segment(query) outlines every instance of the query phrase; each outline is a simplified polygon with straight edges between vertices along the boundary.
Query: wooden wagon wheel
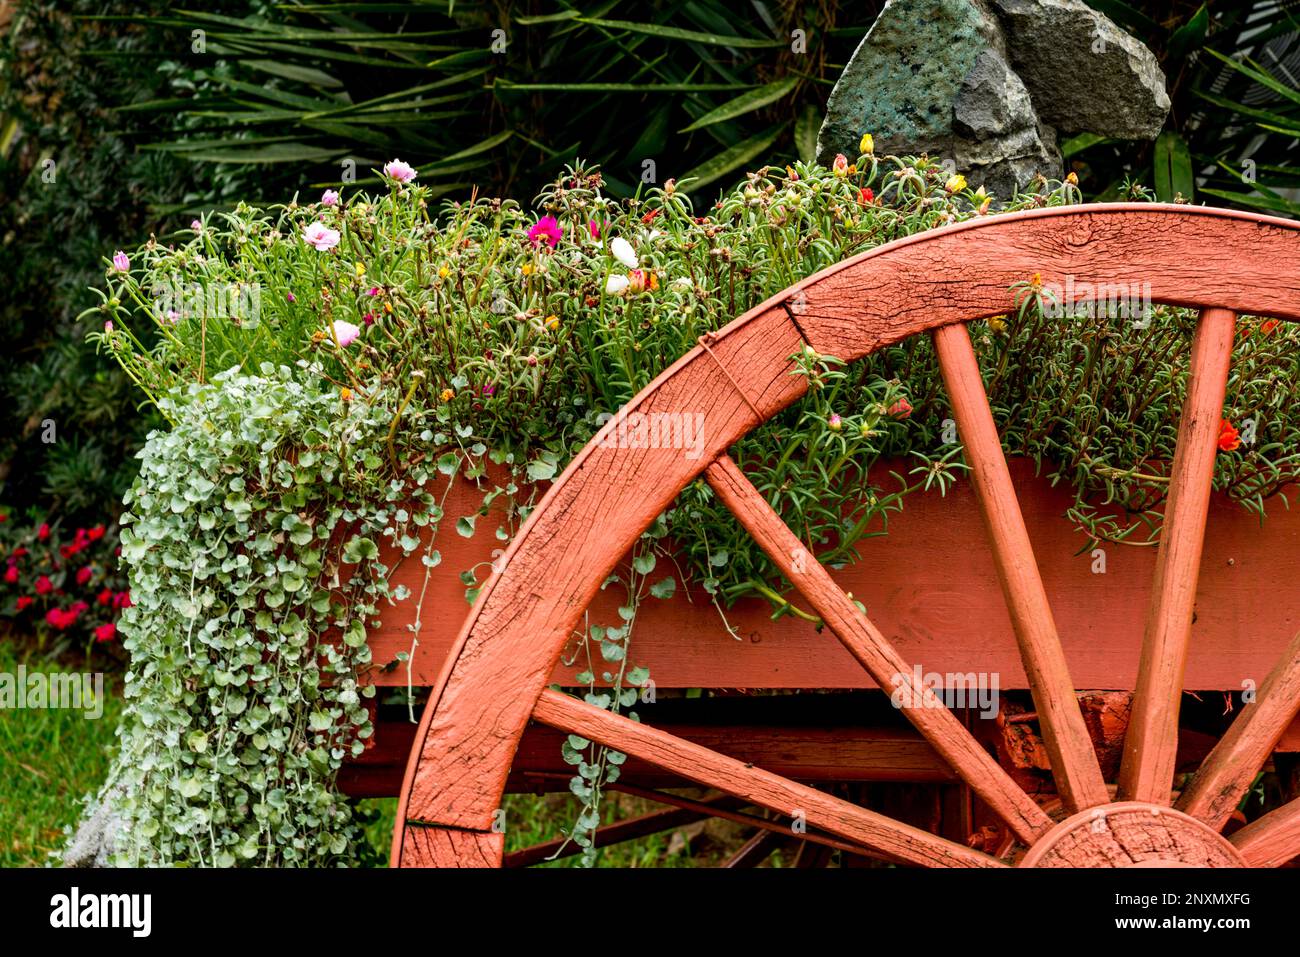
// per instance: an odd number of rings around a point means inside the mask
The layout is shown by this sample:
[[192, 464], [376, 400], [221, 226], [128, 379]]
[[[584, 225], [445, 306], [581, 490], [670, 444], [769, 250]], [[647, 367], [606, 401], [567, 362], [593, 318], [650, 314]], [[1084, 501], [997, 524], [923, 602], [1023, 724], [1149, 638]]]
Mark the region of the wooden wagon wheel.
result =
[[[1245, 313], [1300, 321], [1300, 224], [1251, 214], [1182, 206], [1117, 204], [1039, 210], [975, 220], [893, 242], [826, 269], [749, 311], [675, 363], [632, 401], [625, 413], [704, 413], [704, 455], [679, 449], [616, 447], [610, 422], [558, 479], [509, 548], [504, 567], [483, 589], [425, 709], [405, 777], [393, 848], [399, 866], [499, 866], [505, 838], [492, 828], [514, 753], [529, 719], [591, 739], [780, 815], [803, 814], [808, 827], [832, 840], [903, 862], [931, 866], [1003, 866], [994, 857], [545, 687], [557, 659], [599, 586], [650, 523], [700, 474], [879, 685], [911, 669], [805, 548], [726, 453], [736, 440], [799, 398], [807, 387], [790, 358], [805, 346], [850, 362], [920, 332], [933, 338], [1063, 805], [1070, 816], [1058, 824], [1014, 782], [933, 694], [918, 691], [906, 717], [1029, 850], [1021, 863], [1039, 866], [1279, 865], [1300, 853], [1300, 800], [1274, 810], [1226, 839], [1219, 832], [1300, 704], [1300, 637], [1171, 807], [1179, 704], [1236, 315]], [[1045, 283], [1149, 283], [1152, 302], [1200, 309], [1117, 799], [1109, 794], [1083, 721], [965, 324], [1006, 312], [1009, 287], [1037, 272]]]

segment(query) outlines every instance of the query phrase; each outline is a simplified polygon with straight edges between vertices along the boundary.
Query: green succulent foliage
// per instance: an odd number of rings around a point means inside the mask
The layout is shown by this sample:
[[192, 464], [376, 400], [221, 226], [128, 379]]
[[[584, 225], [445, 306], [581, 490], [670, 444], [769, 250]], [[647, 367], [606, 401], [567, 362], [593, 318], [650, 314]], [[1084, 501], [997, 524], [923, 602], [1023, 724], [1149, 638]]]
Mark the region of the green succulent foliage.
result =
[[106, 791], [123, 821], [116, 839], [117, 862], [130, 865], [321, 866], [352, 863], [360, 825], [332, 782], [343, 760], [360, 753], [373, 729], [365, 701], [375, 690], [358, 682], [370, 659], [365, 629], [388, 597], [388, 567], [379, 559], [379, 542], [419, 542], [412, 533], [435, 522], [433, 499], [421, 486], [432, 477], [414, 469], [406, 486], [377, 479], [365, 463], [381, 453], [392, 410], [360, 401], [349, 404], [298, 383], [289, 369], [266, 366], [253, 376], [231, 370], [161, 401], [176, 422], [171, 430], [151, 433], [122, 520], [122, 558], [130, 570], [133, 603], [119, 623], [130, 657], [119, 759]]

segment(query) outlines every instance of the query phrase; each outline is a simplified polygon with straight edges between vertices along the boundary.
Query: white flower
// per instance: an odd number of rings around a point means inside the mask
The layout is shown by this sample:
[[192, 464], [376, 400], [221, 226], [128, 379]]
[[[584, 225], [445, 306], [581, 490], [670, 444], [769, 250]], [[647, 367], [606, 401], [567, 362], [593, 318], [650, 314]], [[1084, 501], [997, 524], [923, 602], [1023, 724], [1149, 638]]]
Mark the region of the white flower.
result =
[[683, 276], [674, 280], [674, 285], [679, 287], [688, 289], [693, 288], [694, 283], [689, 276]]
[[610, 295], [621, 296], [626, 293], [631, 282], [627, 276], [618, 274], [611, 274], [608, 278], [605, 288], [605, 292]]
[[613, 256], [628, 269], [638, 268], [639, 264], [638, 258], [630, 243], [619, 237], [613, 239], [610, 246]]

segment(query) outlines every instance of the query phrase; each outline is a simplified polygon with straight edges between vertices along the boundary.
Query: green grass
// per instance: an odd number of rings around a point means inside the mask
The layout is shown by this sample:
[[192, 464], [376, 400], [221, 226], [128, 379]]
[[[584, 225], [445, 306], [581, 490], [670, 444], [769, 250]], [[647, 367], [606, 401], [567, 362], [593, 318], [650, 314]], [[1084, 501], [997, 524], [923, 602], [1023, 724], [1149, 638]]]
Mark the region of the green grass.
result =
[[[116, 747], [115, 731], [122, 705], [117, 675], [105, 676], [106, 700], [102, 717], [92, 720], [73, 710], [0, 710], [0, 867], [46, 866], [65, 844], [64, 827], [78, 821], [83, 797], [97, 790], [105, 778]], [[602, 850], [600, 867], [693, 867], [715, 865], [740, 843], [725, 822], [714, 822], [702, 832], [683, 831], [675, 841], [672, 830]], [[568, 794], [507, 796], [507, 851], [560, 838], [580, 809]], [[358, 859], [387, 863], [397, 799], [372, 799], [359, 802], [359, 810], [370, 819], [365, 830], [368, 846]], [[68, 673], [78, 670], [27, 654], [10, 642], [0, 641], [0, 673], [14, 674], [21, 663], [29, 672]], [[614, 792], [603, 804], [606, 823], [660, 809], [660, 805]], [[540, 865], [546, 867], [580, 867], [577, 855]]]
[[[121, 706], [120, 692], [115, 675], [106, 675], [104, 714], [96, 720], [84, 717], [82, 711], [53, 709], [31, 710], [0, 709], [0, 841], [0, 867], [43, 866], [50, 862], [50, 853], [61, 851], [65, 841], [62, 829], [78, 820], [83, 795], [97, 790], [106, 775], [116, 744], [115, 731]], [[19, 664], [25, 663], [29, 672], [64, 673], [76, 670], [22, 654], [14, 645], [0, 640], [0, 673], [15, 674]]]

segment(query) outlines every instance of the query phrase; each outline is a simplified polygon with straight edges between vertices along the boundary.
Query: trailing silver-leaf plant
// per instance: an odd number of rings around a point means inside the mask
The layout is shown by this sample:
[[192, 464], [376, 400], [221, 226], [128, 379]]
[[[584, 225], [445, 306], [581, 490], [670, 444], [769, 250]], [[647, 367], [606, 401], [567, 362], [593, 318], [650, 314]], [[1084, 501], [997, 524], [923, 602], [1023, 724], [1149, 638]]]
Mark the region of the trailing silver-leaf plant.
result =
[[365, 628], [388, 595], [388, 569], [380, 559], [380, 541], [388, 536], [409, 554], [419, 544], [411, 529], [436, 523], [441, 511], [424, 485], [430, 478], [416, 467], [406, 486], [377, 477], [392, 410], [322, 392], [296, 382], [292, 370], [264, 365], [259, 376], [226, 372], [161, 400], [176, 426], [149, 436], [139, 479], [126, 497], [121, 556], [129, 568], [134, 603], [120, 623], [133, 664], [125, 677], [127, 708], [120, 732], [121, 755], [106, 792], [121, 823], [112, 839], [118, 863], [133, 865], [332, 865], [348, 862], [360, 831], [349, 806], [332, 785], [343, 759], [360, 753], [373, 728], [364, 700], [375, 692], [358, 679], [370, 660]]

